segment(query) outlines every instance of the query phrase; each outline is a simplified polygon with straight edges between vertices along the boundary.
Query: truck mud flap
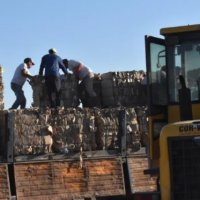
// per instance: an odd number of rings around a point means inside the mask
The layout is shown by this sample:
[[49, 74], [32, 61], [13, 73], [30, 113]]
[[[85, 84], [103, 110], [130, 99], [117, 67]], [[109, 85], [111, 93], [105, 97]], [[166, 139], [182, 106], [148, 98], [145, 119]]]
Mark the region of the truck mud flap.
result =
[[0, 200], [10, 200], [11, 196], [10, 189], [9, 177], [8, 172], [8, 165], [6, 164], [0, 164]]
[[68, 200], [85, 198], [100, 197], [121, 195], [125, 195], [125, 189], [123, 171], [122, 167], [122, 163], [120, 159], [112, 158], [107, 159], [85, 160], [83, 162], [83, 167], [84, 168], [80, 169], [80, 160], [66, 160], [39, 162], [19, 163], [15, 163], [14, 166], [17, 200], [23, 200], [52, 199], [63, 199]]
[[150, 177], [150, 175], [144, 175], [144, 170], [147, 169], [148, 169], [148, 159], [146, 155], [141, 155], [136, 156], [127, 158], [127, 163], [129, 175], [130, 185], [132, 195], [133, 194], [148, 192], [154, 192], [157, 190], [156, 183], [156, 177]]

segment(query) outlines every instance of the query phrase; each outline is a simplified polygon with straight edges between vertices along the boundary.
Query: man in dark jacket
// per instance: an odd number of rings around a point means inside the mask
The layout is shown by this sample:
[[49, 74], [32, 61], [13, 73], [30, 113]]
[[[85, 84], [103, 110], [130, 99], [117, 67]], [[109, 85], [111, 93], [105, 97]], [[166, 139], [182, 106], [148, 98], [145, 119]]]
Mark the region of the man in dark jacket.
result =
[[[62, 60], [57, 54], [56, 56], [57, 52], [55, 49], [50, 49], [48, 54], [42, 57], [39, 73], [39, 75], [43, 75], [43, 70], [45, 67], [45, 82], [49, 99], [50, 101], [51, 108], [61, 107], [60, 106], [60, 99], [61, 81], [60, 79], [59, 68], [60, 70], [61, 68], [65, 75], [68, 74], [67, 70], [64, 65]], [[53, 95], [54, 93], [56, 98], [53, 98]]]

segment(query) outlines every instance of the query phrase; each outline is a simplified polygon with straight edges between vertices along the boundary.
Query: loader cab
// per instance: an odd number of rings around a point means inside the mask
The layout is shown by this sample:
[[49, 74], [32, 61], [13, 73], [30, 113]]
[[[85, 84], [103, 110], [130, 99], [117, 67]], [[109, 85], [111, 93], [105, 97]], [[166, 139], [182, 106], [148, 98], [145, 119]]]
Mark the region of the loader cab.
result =
[[[149, 147], [150, 167], [159, 167], [159, 138], [162, 127], [169, 123], [177, 122], [179, 121], [200, 118], [200, 25], [194, 25], [190, 26], [185, 26], [160, 29], [160, 34], [165, 37], [163, 39], [150, 36], [145, 36], [146, 54], [147, 77], [147, 81], [149, 102], [148, 106], [149, 110], [149, 134], [150, 140]], [[188, 87], [189, 94], [186, 95], [187, 91], [183, 96], [179, 91], [182, 87], [180, 82], [179, 75], [183, 75], [187, 89]], [[185, 101], [184, 105], [181, 103]], [[191, 103], [190, 100], [186, 100], [191, 98]]]

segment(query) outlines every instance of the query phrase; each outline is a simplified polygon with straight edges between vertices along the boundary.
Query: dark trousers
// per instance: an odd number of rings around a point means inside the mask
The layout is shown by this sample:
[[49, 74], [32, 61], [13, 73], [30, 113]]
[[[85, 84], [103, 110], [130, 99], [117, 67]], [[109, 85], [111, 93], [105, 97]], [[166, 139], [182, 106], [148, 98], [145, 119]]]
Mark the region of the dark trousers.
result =
[[60, 77], [56, 76], [46, 76], [45, 78], [45, 82], [47, 90], [47, 92], [49, 99], [51, 108], [55, 108], [60, 106], [60, 98], [61, 84]]
[[16, 98], [16, 100], [15, 101], [10, 109], [17, 109], [18, 107], [19, 105], [20, 107], [20, 109], [24, 109], [26, 105], [26, 99], [24, 95], [24, 91], [22, 90], [22, 86], [15, 83], [11, 83], [11, 88], [15, 94]]

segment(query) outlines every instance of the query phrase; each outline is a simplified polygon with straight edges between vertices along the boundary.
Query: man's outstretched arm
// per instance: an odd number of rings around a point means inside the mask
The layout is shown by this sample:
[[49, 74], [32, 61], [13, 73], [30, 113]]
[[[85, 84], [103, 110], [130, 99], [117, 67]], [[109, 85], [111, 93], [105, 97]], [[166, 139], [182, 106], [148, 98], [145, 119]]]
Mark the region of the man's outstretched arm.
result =
[[61, 58], [59, 58], [59, 68], [61, 68], [65, 75], [69, 73], [68, 72]]

